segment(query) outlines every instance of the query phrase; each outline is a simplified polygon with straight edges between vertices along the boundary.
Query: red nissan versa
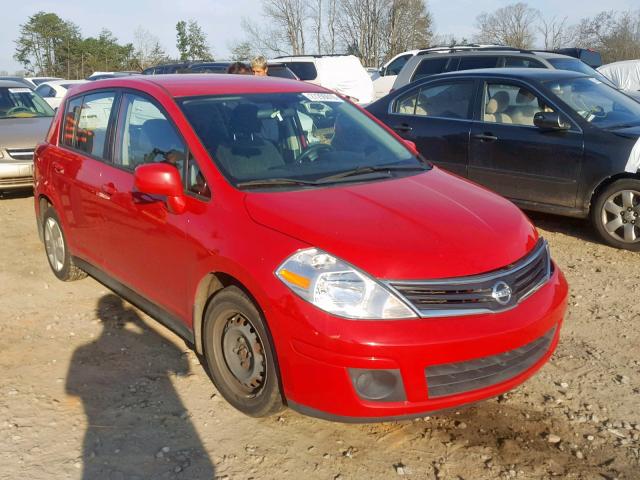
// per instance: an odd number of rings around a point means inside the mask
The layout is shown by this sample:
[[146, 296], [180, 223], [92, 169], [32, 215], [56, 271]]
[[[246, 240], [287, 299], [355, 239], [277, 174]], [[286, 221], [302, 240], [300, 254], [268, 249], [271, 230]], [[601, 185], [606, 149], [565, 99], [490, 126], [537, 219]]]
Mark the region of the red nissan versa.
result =
[[323, 88], [296, 81], [228, 75], [115, 78], [78, 86], [58, 111], [45, 143], [37, 147], [35, 165], [35, 209], [49, 264], [59, 280], [75, 280], [89, 274], [182, 336], [206, 361], [215, 386], [234, 407], [251, 416], [265, 416], [286, 405], [306, 414], [342, 421], [372, 421], [415, 416], [495, 396], [522, 383], [546, 362], [556, 346], [566, 306], [567, 285], [560, 270], [552, 263], [547, 245], [524, 215], [507, 200], [425, 163], [410, 146], [359, 108]]

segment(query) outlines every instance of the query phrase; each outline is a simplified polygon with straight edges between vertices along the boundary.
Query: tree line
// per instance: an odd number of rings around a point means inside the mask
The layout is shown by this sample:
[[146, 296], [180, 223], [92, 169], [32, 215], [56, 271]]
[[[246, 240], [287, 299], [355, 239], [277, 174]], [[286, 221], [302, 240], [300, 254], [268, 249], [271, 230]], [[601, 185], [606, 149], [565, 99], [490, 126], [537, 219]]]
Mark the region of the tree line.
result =
[[[482, 12], [476, 18], [476, 31], [470, 40], [454, 34], [436, 34], [433, 16], [425, 0], [261, 0], [262, 14], [259, 20], [239, 19], [245, 37], [228, 45], [232, 60], [246, 61], [259, 53], [265, 56], [350, 53], [358, 56], [366, 66], [377, 66], [400, 52], [436, 45], [452, 46], [469, 41], [505, 45], [526, 49], [535, 48], [553, 49], [565, 46], [591, 48], [601, 52], [605, 63], [640, 57], [640, 10], [618, 11], [604, 11], [592, 17], [582, 19], [575, 24], [569, 24], [567, 18], [548, 17], [525, 2], [514, 3], [490, 12]], [[41, 11], [31, 16], [20, 27], [14, 57], [28, 73], [69, 78], [84, 78], [95, 71], [139, 71], [150, 66], [173, 60], [212, 60], [213, 56], [204, 29], [194, 20], [179, 20], [176, 25], [176, 48], [179, 58], [171, 58], [153, 33], [141, 27], [135, 30], [133, 43], [121, 43], [110, 30], [104, 29], [96, 36], [83, 37], [78, 26], [54, 13]]]
[[71, 79], [84, 78], [96, 71], [138, 71], [157, 64], [173, 60], [208, 60], [213, 58], [209, 48], [206, 35], [198, 23], [192, 20], [176, 22], [176, 47], [179, 53], [179, 58], [173, 59], [168, 55], [157, 37], [141, 26], [134, 31], [134, 42], [121, 44], [111, 31], [103, 28], [97, 36], [83, 37], [79, 27], [71, 21], [63, 19], [54, 13], [41, 11], [29, 17], [27, 21], [21, 25], [15, 49], [14, 58], [21, 63], [26, 73], [44, 76], [62, 77]]

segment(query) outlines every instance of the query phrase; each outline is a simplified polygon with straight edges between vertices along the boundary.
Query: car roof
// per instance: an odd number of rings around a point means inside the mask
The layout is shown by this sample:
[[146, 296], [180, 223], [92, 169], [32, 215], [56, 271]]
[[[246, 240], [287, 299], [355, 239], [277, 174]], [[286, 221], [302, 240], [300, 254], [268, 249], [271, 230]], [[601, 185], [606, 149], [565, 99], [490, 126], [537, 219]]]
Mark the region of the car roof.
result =
[[556, 80], [572, 78], [590, 78], [589, 75], [573, 71], [552, 69], [536, 68], [485, 68], [483, 69], [474, 69], [443, 73], [427, 77], [426, 79], [431, 79], [447, 77], [463, 77], [467, 76], [474, 77], [480, 76], [485, 77], [508, 77], [525, 80], [530, 79], [539, 81]]
[[20, 81], [0, 79], [0, 88], [24, 88], [26, 84]]
[[151, 86], [158, 86], [165, 90], [171, 97], [182, 97], [206, 95], [240, 94], [255, 93], [290, 93], [313, 92], [327, 92], [328, 90], [309, 83], [275, 77], [258, 77], [247, 75], [208, 74], [168, 74], [164, 75], [144, 75], [112, 78], [80, 85], [73, 93], [78, 93], [107, 88], [132, 88], [144, 91]]
[[53, 80], [41, 83], [39, 87], [43, 85], [54, 86], [62, 85], [67, 84], [79, 84], [86, 83], [89, 81], [87, 80], [80, 79], [76, 80], [67, 80], [61, 79], [59, 80]]

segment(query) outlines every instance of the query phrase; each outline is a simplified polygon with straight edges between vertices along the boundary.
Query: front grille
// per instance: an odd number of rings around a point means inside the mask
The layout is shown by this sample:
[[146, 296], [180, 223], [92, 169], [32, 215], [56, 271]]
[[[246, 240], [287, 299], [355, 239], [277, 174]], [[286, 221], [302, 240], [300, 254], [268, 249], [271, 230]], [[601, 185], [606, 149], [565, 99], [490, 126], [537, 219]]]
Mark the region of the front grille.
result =
[[557, 327], [553, 327], [548, 333], [532, 342], [517, 349], [493, 356], [484, 357], [470, 361], [432, 366], [426, 368], [425, 372], [427, 381], [429, 398], [434, 398], [457, 394], [487, 387], [503, 382], [520, 374], [530, 368], [544, 356], [548, 351]]
[[387, 283], [424, 317], [453, 316], [497, 312], [506, 310], [513, 307], [536, 290], [550, 278], [552, 267], [547, 243], [541, 238], [531, 253], [517, 262], [502, 269], [482, 275], [427, 281], [392, 281]]
[[7, 149], [7, 152], [10, 157], [16, 160], [33, 160], [34, 156], [34, 148], [24, 148], [22, 149]]

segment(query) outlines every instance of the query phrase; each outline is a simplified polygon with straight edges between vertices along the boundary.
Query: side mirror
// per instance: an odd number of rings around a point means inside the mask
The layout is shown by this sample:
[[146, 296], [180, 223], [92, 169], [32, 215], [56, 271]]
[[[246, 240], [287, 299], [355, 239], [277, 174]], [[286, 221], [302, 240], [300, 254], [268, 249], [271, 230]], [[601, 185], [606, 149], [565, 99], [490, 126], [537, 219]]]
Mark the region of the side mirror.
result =
[[553, 112], [537, 112], [534, 116], [533, 122], [535, 126], [541, 129], [548, 130], [569, 130], [571, 127], [570, 123], [565, 121], [559, 113]]
[[413, 141], [409, 140], [403, 139], [404, 144], [413, 152], [416, 153], [418, 153], [417, 147], [415, 143]]
[[134, 182], [135, 186], [140, 192], [149, 194], [166, 196], [167, 204], [168, 208], [171, 213], [179, 214], [185, 211], [186, 205], [183, 189], [182, 181], [178, 170], [175, 166], [164, 163], [151, 163], [140, 165], [135, 169], [134, 178]]
[[386, 68], [384, 67], [380, 67], [379, 71], [379, 75], [382, 77], [385, 76], [386, 70]]

